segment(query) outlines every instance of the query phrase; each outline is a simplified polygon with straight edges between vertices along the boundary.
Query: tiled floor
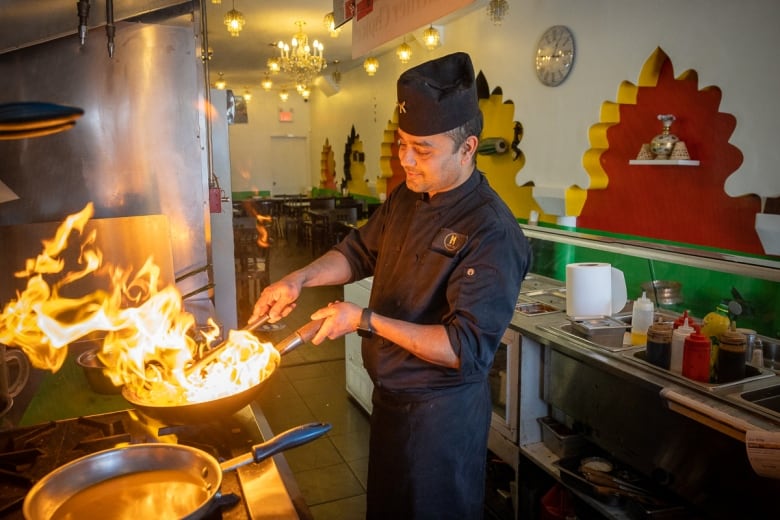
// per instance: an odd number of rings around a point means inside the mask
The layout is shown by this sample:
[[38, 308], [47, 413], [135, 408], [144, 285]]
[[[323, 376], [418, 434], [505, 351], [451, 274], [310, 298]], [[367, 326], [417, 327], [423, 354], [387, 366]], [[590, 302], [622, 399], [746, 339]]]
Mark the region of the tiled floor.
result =
[[[368, 455], [368, 418], [365, 412], [348, 397], [345, 388], [344, 338], [319, 345], [305, 344], [284, 356], [278, 373], [271, 377], [258, 400], [273, 432], [278, 433], [289, 428], [313, 421], [332, 423], [332, 430], [325, 436], [303, 446], [286, 451], [284, 455], [315, 520], [348, 520], [365, 518], [365, 491]], [[308, 321], [312, 311], [330, 302], [343, 299], [343, 287], [305, 289], [294, 312], [284, 320], [283, 328], [264, 331], [268, 341], [277, 342]], [[280, 240], [273, 241], [270, 265], [271, 280], [275, 280], [312, 259], [310, 248], [296, 246], [294, 238], [291, 242]]]

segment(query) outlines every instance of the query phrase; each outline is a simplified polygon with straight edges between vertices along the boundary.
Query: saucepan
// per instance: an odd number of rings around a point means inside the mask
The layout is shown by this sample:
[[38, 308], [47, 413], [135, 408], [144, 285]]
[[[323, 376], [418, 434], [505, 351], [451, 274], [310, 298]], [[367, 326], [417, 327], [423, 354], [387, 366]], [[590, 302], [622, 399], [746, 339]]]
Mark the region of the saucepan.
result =
[[[127, 387], [123, 387], [122, 392], [123, 397], [137, 409], [146, 415], [170, 425], [177, 424], [190, 424], [202, 422], [208, 422], [231, 415], [252, 402], [259, 394], [265, 382], [275, 372], [275, 368], [269, 371], [264, 379], [257, 384], [247, 389], [237, 393], [207, 401], [174, 405], [160, 405], [144, 401], [132, 390]], [[282, 356], [312, 339], [319, 330], [323, 320], [314, 320], [303, 326], [277, 344], [276, 348]]]
[[106, 450], [85, 456], [60, 467], [45, 476], [34, 485], [25, 497], [23, 508], [24, 517], [28, 520], [59, 520], [72, 518], [133, 519], [200, 519], [211, 513], [214, 503], [220, 498], [223, 473], [253, 462], [260, 462], [284, 450], [299, 446], [320, 437], [330, 430], [331, 424], [310, 423], [287, 430], [266, 442], [254, 446], [250, 452], [220, 464], [213, 456], [199, 449], [184, 445], [157, 443], [138, 444]]

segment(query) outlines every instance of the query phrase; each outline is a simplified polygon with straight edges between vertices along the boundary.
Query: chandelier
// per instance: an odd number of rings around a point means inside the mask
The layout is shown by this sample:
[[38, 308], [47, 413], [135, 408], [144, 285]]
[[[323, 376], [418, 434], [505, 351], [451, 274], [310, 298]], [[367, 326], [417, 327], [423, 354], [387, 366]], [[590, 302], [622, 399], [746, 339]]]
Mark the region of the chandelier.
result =
[[324, 46], [316, 39], [310, 46], [307, 35], [303, 31], [304, 22], [297, 21], [298, 30], [289, 44], [280, 40], [277, 45], [280, 55], [277, 62], [281, 71], [294, 75], [298, 83], [307, 84], [328, 65], [323, 54]]
[[509, 9], [509, 5], [507, 0], [490, 0], [489, 4], [488, 4], [486, 9], [488, 16], [492, 22], [496, 25], [500, 25], [504, 17], [507, 13]]

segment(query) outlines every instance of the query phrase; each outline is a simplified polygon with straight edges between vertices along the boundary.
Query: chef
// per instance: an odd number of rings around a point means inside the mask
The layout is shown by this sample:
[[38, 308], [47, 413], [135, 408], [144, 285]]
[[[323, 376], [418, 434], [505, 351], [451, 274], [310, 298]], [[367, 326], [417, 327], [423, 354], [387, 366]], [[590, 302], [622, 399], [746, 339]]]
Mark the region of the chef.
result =
[[344, 240], [318, 259], [265, 288], [255, 306], [253, 318], [269, 312], [273, 322], [288, 315], [304, 287], [349, 283], [370, 276], [374, 277], [369, 306], [365, 309], [349, 302], [335, 302], [313, 313], [311, 319], [325, 319], [313, 343], [357, 331], [363, 337], [362, 350], [364, 364], [374, 384], [367, 490], [367, 519], [482, 518], [487, 442], [492, 407], [487, 376], [500, 340], [511, 319], [521, 283], [530, 265], [530, 247], [511, 212], [476, 167], [475, 156], [483, 122], [478, 104], [472, 60], [466, 53], [456, 53], [421, 64], [404, 72], [397, 81], [399, 158], [407, 179], [393, 191], [365, 225], [351, 232]]

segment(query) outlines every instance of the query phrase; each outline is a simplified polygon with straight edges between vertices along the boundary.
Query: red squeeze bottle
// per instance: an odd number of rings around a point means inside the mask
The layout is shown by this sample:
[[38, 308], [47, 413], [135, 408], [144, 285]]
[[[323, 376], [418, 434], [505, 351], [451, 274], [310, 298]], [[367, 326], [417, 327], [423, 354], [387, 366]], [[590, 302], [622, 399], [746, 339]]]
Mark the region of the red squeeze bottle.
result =
[[711, 343], [709, 338], [696, 331], [686, 337], [684, 344], [682, 374], [683, 376], [693, 380], [708, 383], [710, 380], [710, 361]]
[[684, 325], [686, 318], [688, 321], [688, 325], [693, 328], [696, 332], [700, 332], [700, 326], [694, 322], [692, 318], [688, 314], [687, 309], [678, 319], [673, 322], [673, 328], [676, 329]]

